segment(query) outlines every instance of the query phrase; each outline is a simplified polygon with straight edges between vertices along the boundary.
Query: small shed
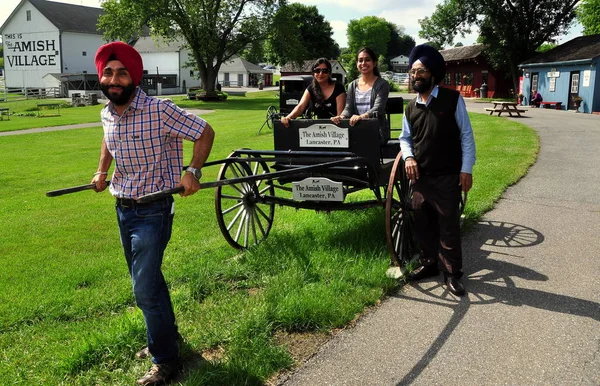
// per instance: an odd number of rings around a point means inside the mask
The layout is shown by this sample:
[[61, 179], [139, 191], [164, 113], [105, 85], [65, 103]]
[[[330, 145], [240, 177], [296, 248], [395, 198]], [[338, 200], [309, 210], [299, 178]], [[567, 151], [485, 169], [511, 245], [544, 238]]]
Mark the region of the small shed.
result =
[[563, 110], [571, 110], [588, 113], [600, 112], [600, 82], [597, 76], [597, 69], [600, 62], [600, 34], [577, 37], [544, 53], [538, 55], [518, 65], [523, 71], [523, 77], [522, 88], [525, 99], [525, 104], [529, 102], [532, 92], [537, 90], [542, 96], [545, 102], [560, 102]]

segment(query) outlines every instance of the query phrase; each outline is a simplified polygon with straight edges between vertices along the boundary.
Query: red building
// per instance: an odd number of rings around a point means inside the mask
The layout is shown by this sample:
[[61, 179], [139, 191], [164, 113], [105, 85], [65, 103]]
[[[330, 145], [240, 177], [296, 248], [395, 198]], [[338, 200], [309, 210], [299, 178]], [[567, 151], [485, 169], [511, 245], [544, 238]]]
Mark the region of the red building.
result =
[[476, 45], [456, 47], [440, 51], [444, 58], [446, 63], [446, 73], [444, 81], [439, 85], [441, 86], [457, 90], [465, 97], [479, 97], [477, 90], [480, 90], [482, 84], [487, 84], [487, 98], [510, 97], [515, 96], [511, 89], [513, 88], [511, 79], [506, 71], [496, 70], [489, 64], [485, 55], [485, 46], [481, 44]]

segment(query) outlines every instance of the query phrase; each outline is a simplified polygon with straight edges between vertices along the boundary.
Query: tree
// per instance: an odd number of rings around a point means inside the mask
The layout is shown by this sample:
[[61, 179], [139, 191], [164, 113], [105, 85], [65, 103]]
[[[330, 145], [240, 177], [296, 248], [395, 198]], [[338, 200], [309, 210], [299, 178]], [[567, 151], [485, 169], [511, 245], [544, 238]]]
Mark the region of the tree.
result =
[[544, 43], [546, 44], [542, 44], [535, 52], [542, 53], [546, 52], [556, 47], [557, 45], [558, 44], [550, 43]]
[[308, 6], [297, 3], [294, 3], [280, 7], [274, 17], [272, 31], [267, 40], [265, 46], [266, 55], [269, 62], [283, 65], [289, 62], [300, 63], [304, 60], [325, 57], [329, 59], [337, 59], [340, 53], [339, 45], [333, 39], [333, 30], [331, 26], [318, 11], [317, 6]]
[[360, 48], [367, 46], [373, 50], [381, 57], [385, 58], [387, 54], [387, 50], [391, 35], [389, 23], [385, 19], [372, 16], [367, 16], [357, 20], [351, 20], [347, 28], [348, 48], [343, 51], [341, 55], [342, 63], [345, 67], [347, 71], [347, 80], [350, 81], [354, 79], [358, 76], [358, 71], [356, 67], [356, 54]]
[[278, 6], [276, 0], [106, 0], [101, 4], [105, 12], [100, 18], [98, 28], [104, 31], [104, 37], [108, 40], [121, 40], [130, 42], [141, 34], [142, 29], [148, 26], [152, 34], [172, 41], [182, 37], [190, 51], [193, 64], [200, 74], [201, 83], [207, 92], [214, 92], [220, 65], [253, 43], [264, 39], [270, 26], [270, 21]]
[[264, 41], [255, 41], [248, 45], [240, 54], [242, 58], [252, 63], [257, 64], [264, 62], [266, 59], [264, 45]]
[[577, 9], [577, 18], [583, 27], [583, 35], [587, 35], [600, 34], [600, 0], [583, 0], [580, 4]]
[[391, 34], [389, 24], [385, 19], [373, 16], [366, 16], [358, 20], [351, 20], [348, 25], [347, 30], [348, 45], [350, 49], [356, 53], [361, 47], [367, 46], [374, 50], [379, 55], [387, 56], [387, 47]]
[[506, 69], [512, 77], [515, 90], [518, 85], [518, 65], [536, 54], [536, 49], [544, 43], [551, 41], [557, 36], [567, 31], [575, 16], [575, 8], [578, 0], [445, 0], [436, 9], [431, 16], [419, 21], [421, 25], [420, 37], [428, 39], [441, 45], [452, 45], [454, 38], [459, 34], [464, 37], [470, 30], [471, 26], [479, 27], [481, 42], [487, 45], [486, 53], [493, 67]]
[[390, 41], [388, 42], [387, 49], [386, 62], [389, 66], [390, 60], [400, 55], [404, 55], [408, 56], [411, 51], [415, 45], [415, 41], [411, 36], [404, 33], [404, 28], [388, 21], [388, 26], [390, 30]]

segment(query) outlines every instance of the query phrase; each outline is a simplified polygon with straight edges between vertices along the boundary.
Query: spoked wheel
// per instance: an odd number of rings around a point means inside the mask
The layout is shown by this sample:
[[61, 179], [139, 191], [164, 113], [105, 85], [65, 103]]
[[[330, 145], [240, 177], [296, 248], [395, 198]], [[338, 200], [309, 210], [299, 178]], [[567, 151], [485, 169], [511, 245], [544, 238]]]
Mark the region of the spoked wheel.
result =
[[273, 119], [277, 117], [278, 112], [276, 107], [272, 105], [270, 105], [267, 110], [266, 117], [266, 119], [267, 125], [270, 130], [273, 130]]
[[386, 235], [388, 248], [393, 264], [398, 266], [403, 270], [405, 265], [413, 259], [414, 255], [418, 253], [414, 224], [414, 214], [412, 210], [412, 187], [406, 175], [404, 163], [399, 153], [394, 163], [387, 188], [386, 197], [386, 207], [385, 211], [386, 219]]
[[[215, 191], [215, 204], [217, 220], [222, 233], [230, 245], [238, 249], [244, 249], [259, 243], [267, 237], [273, 222], [275, 205], [264, 200], [264, 194], [275, 196], [274, 187], [268, 179], [261, 179], [261, 175], [269, 173], [269, 168], [263, 160], [252, 160], [246, 161], [234, 161], [224, 163], [219, 172], [218, 180], [227, 180], [256, 175], [256, 179], [246, 182], [237, 183], [217, 187]], [[239, 156], [235, 151], [228, 158]]]

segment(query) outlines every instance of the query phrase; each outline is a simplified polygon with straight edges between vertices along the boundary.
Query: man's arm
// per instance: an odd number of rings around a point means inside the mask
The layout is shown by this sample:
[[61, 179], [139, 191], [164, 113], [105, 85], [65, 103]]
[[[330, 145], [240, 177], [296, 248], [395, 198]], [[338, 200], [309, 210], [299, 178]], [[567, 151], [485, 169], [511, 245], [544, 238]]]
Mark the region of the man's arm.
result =
[[409, 179], [414, 182], [419, 176], [418, 163], [414, 157], [413, 150], [413, 142], [411, 132], [411, 127], [406, 117], [406, 111], [403, 117], [403, 127], [401, 135], [399, 139], [402, 155], [402, 157], [405, 162], [405, 170]]
[[[210, 154], [214, 140], [215, 133], [211, 126], [207, 122], [199, 139], [194, 142], [193, 153], [192, 159], [189, 166], [194, 168], [201, 169]], [[186, 189], [180, 196], [188, 196], [197, 192], [200, 188], [199, 181], [190, 173], [185, 173], [181, 181], [181, 185]]]
[[101, 146], [100, 157], [98, 167], [96, 172], [91, 182], [92, 183], [96, 184], [95, 191], [98, 192], [103, 191], [107, 186], [106, 181], [109, 169], [112, 162], [113, 158], [109, 151], [104, 138], [103, 138]]
[[457, 107], [455, 114], [456, 121], [460, 131], [460, 135], [462, 152], [462, 164], [460, 176], [460, 184], [464, 192], [468, 192], [472, 186], [472, 171], [476, 158], [476, 148], [471, 124], [467, 113], [465, 101], [462, 96], [459, 96]]

